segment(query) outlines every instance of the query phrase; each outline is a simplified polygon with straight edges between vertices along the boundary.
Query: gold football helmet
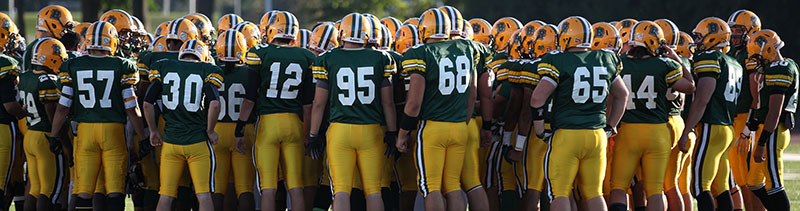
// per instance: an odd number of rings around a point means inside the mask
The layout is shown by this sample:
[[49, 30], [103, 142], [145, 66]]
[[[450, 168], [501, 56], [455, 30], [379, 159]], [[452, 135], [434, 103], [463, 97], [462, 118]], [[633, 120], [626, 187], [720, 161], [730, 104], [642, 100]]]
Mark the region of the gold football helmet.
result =
[[421, 17], [419, 26], [418, 30], [420, 31], [422, 40], [424, 42], [429, 38], [448, 39], [450, 35], [451, 28], [450, 21], [446, 14], [440, 10], [435, 8], [431, 8], [424, 12]]
[[230, 30], [225, 31], [218, 37], [216, 45], [216, 49], [217, 57], [220, 61], [227, 62], [244, 63], [245, 54], [247, 50], [247, 43], [243, 34], [233, 29], [228, 29]]
[[225, 14], [218, 20], [217, 29], [217, 33], [225, 32], [223, 31], [233, 28], [238, 24], [244, 21], [243, 20], [240, 16], [239, 16], [235, 14]]
[[366, 44], [369, 36], [369, 31], [367, 23], [367, 19], [364, 15], [357, 13], [350, 13], [341, 20], [340, 27], [340, 34], [342, 42], [348, 42], [360, 44]]
[[369, 33], [368, 43], [371, 44], [376, 45], [380, 45], [380, 42], [383, 36], [381, 28], [382, 25], [379, 19], [375, 16], [371, 14], [363, 14], [363, 16], [367, 18], [367, 25]]
[[103, 21], [97, 21], [90, 26], [86, 35], [84, 39], [86, 44], [85, 48], [88, 50], [96, 50], [109, 51], [113, 56], [117, 51], [119, 43], [117, 31], [111, 23]]
[[286, 11], [281, 11], [274, 14], [269, 20], [269, 24], [266, 32], [261, 33], [266, 36], [269, 43], [271, 43], [274, 39], [278, 38], [283, 39], [294, 40], [299, 32], [299, 23], [295, 16], [291, 13]]
[[419, 26], [420, 20], [418, 17], [412, 17], [407, 19], [402, 23], [405, 24], [409, 24], [417, 26]]
[[208, 48], [203, 42], [196, 39], [191, 39], [193, 40], [188, 40], [184, 42], [180, 49], [178, 59], [183, 61], [187, 61], [183, 57], [188, 54], [189, 55], [193, 55], [197, 57], [201, 62], [208, 62], [208, 58], [209, 52]]
[[661, 45], [666, 43], [662, 29], [655, 22], [649, 21], [643, 21], [636, 23], [632, 29], [631, 38], [629, 44], [633, 46], [643, 47], [648, 50], [650, 54], [654, 56], [660, 54]]
[[731, 40], [734, 44], [743, 45], [747, 44], [749, 37], [753, 35], [757, 31], [761, 30], [762, 25], [759, 17], [753, 12], [748, 10], [743, 9], [735, 12], [730, 16], [727, 22], [732, 31]]
[[[122, 35], [124, 33], [138, 33], [139, 30], [135, 22], [130, 14], [125, 11], [117, 9], [113, 9], [106, 12], [101, 16], [100, 20], [108, 22], [113, 24], [117, 30], [118, 34]], [[128, 40], [124, 40], [120, 42], [125, 42]]]
[[676, 25], [671, 21], [667, 19], [659, 19], [654, 21], [662, 30], [664, 34], [664, 37], [666, 41], [670, 48], [676, 48], [677, 43], [679, 38], [679, 31], [680, 31]]
[[617, 29], [620, 35], [623, 45], [627, 45], [627, 44], [630, 39], [631, 30], [632, 28], [638, 21], [634, 19], [628, 18], [629, 19], [624, 19], [616, 23], [615, 26]]
[[393, 17], [389, 16], [382, 19], [381, 18], [381, 23], [385, 26], [386, 26], [390, 33], [389, 36], [394, 37], [397, 31], [402, 25], [402, 23], [397, 19]]
[[473, 33], [473, 40], [474, 40], [488, 47], [492, 45], [492, 25], [487, 21], [483, 19], [479, 18], [474, 18], [469, 20]]
[[66, 49], [62, 43], [56, 39], [47, 38], [43, 40], [38, 42], [37, 42], [33, 49], [33, 56], [30, 64], [46, 67], [55, 73], [58, 73], [59, 68], [64, 61], [68, 58]]
[[296, 39], [291, 42], [292, 46], [304, 48], [307, 48], [311, 34], [311, 33], [309, 30], [305, 29], [300, 29], [300, 30]]
[[593, 33], [591, 25], [586, 19], [580, 16], [571, 16], [561, 21], [558, 26], [559, 30], [558, 43], [559, 48], [561, 51], [565, 51], [572, 47], [585, 48], [591, 48], [593, 40]]
[[532, 58], [539, 58], [557, 49], [557, 45], [558, 29], [555, 25], [547, 24], [541, 27], [540, 27], [534, 32], [534, 36], [527, 37], [523, 42], [523, 48], [527, 50], [527, 54]]
[[37, 31], [43, 31], [51, 33], [55, 38], [59, 38], [68, 31], [72, 30], [76, 24], [73, 20], [72, 13], [63, 6], [55, 5], [51, 5], [45, 7], [40, 10], [37, 17], [38, 19], [36, 27]]
[[247, 49], [254, 47], [259, 44], [259, 42], [261, 39], [261, 35], [258, 26], [251, 22], [247, 21], [241, 23], [235, 27], [236, 31], [240, 32], [245, 38], [247, 45]]
[[319, 25], [313, 30], [311, 38], [309, 42], [308, 48], [316, 53], [320, 53], [325, 52], [339, 46], [337, 37], [339, 37], [339, 32], [332, 23], [326, 22]]
[[176, 39], [180, 40], [184, 42], [188, 40], [197, 39], [198, 33], [196, 26], [188, 20], [183, 18], [179, 18], [171, 22], [166, 36], [169, 39]]
[[418, 30], [416, 25], [405, 24], [397, 31], [397, 36], [394, 47], [396, 52], [401, 53], [405, 53], [406, 50], [421, 43], [421, 39], [420, 39]]
[[158, 36], [151, 42], [150, 49], [154, 52], [164, 52], [168, 51], [167, 43], [166, 40], [167, 40], [166, 36]]
[[614, 51], [612, 52], [617, 52], [621, 49], [622, 43], [621, 39], [617, 30], [614, 26], [608, 23], [604, 22], [599, 22], [592, 25], [594, 33], [593, 43], [591, 49], [596, 50], [604, 49]]
[[384, 35], [380, 40], [378, 49], [381, 50], [387, 51], [391, 50], [394, 40], [392, 35], [391, 37], [391, 34], [389, 30], [386, 26], [382, 25], [381, 26], [381, 30]]
[[501, 52], [506, 51], [507, 45], [509, 40], [511, 39], [514, 32], [522, 27], [522, 24], [516, 19], [512, 17], [503, 17], [495, 22], [491, 29], [491, 35], [493, 39], [493, 47], [496, 51]]
[[171, 21], [165, 21], [158, 25], [155, 31], [155, 36], [162, 36], [166, 35], [169, 29], [169, 27], [171, 23]]
[[474, 33], [470, 23], [466, 20], [463, 20], [464, 26], [465, 26], [463, 31], [462, 36], [466, 38], [464, 39], [474, 40]]
[[207, 44], [213, 43], [214, 39], [215, 30], [209, 18], [203, 14], [199, 13], [195, 13], [184, 16], [184, 18], [190, 21], [195, 25], [198, 30], [199, 36], [201, 40]]
[[6, 48], [8, 44], [16, 39], [19, 35], [19, 30], [15, 24], [9, 16], [4, 13], [0, 13], [0, 47]]
[[521, 58], [522, 52], [523, 54], [522, 41], [522, 34], [523, 30], [522, 29], [518, 29], [518, 30], [514, 32], [511, 39], [508, 41], [509, 51], [509, 56], [512, 58], [517, 59]]
[[698, 51], [707, 51], [713, 48], [723, 48], [729, 46], [729, 42], [731, 31], [728, 25], [722, 20], [718, 18], [714, 17], [709, 17], [700, 21], [697, 25], [692, 32], [695, 38], [695, 44]]
[[675, 50], [677, 54], [683, 56], [687, 58], [691, 58], [694, 52], [694, 42], [692, 38], [688, 33], [684, 32], [681, 31], [679, 34], [679, 38], [677, 43], [676, 50]]
[[784, 43], [778, 35], [773, 30], [765, 29], [757, 32], [753, 34], [747, 44], [747, 50], [749, 57], [757, 60], [762, 62], [760, 64], [770, 64], [770, 63], [778, 60], [779, 51], [784, 45]]
[[449, 18], [451, 27], [450, 34], [453, 35], [463, 36], [463, 33], [465, 25], [464, 26], [463, 20], [464, 20], [461, 13], [457, 8], [450, 6], [443, 6], [438, 8], [443, 11], [448, 17]]

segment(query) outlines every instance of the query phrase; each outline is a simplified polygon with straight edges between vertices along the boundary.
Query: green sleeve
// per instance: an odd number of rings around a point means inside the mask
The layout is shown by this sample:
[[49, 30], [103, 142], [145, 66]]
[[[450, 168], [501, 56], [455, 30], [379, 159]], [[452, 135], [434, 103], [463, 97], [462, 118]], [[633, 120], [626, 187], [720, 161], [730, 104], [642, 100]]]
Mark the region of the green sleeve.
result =
[[792, 87], [790, 86], [794, 83], [794, 79], [795, 79], [787, 66], [784, 66], [776, 62], [766, 69], [764, 78], [764, 82], [765, 86], [762, 91], [764, 91], [769, 94], [782, 94]]
[[56, 89], [58, 88], [56, 83], [57, 79], [57, 76], [52, 74], [43, 74], [39, 76], [38, 91], [39, 89], [39, 100], [44, 104], [57, 102], [59, 98], [59, 91]]
[[404, 55], [404, 59], [401, 65], [403, 69], [402, 73], [407, 75], [414, 74], [418, 74], [422, 76], [426, 76], [426, 69], [427, 65], [423, 54], [421, 48], [417, 47], [408, 50]]
[[665, 79], [667, 83], [667, 87], [671, 87], [676, 82], [683, 77], [682, 72], [683, 74], [683, 70], [682, 65], [675, 61], [671, 59], [667, 58], [662, 58], [662, 59], [665, 63], [666, 68], [665, 69]]
[[122, 61], [120, 67], [121, 65], [122, 75], [120, 81], [123, 89], [131, 88], [136, 86], [139, 82], [139, 77], [140, 73], [137, 66], [133, 61], [125, 59], [121, 59]]

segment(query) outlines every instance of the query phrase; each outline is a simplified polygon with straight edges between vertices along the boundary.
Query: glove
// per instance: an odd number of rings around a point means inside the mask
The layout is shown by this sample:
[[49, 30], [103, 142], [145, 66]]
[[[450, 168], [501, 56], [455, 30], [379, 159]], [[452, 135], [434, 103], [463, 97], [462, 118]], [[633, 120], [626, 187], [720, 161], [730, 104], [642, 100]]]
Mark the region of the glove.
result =
[[309, 136], [309, 142], [306, 148], [306, 154], [313, 158], [314, 159], [320, 159], [323, 157], [326, 143], [323, 137], [318, 135], [316, 136]]
[[51, 137], [47, 135], [45, 135], [49, 143], [50, 147], [50, 151], [57, 155], [62, 153], [63, 151], [63, 149], [60, 138], [56, 137]]
[[550, 137], [554, 134], [554, 131], [550, 129], [546, 129], [541, 133], [543, 134], [536, 134], [536, 136], [540, 139], [545, 142], [547, 142]]
[[602, 129], [606, 132], [607, 138], [611, 138], [612, 136], [616, 135], [616, 132], [612, 126], [608, 125], [605, 125], [607, 126]]
[[510, 158], [509, 153], [512, 150], [514, 150], [512, 146], [510, 145], [502, 145], [501, 149], [501, 153], [502, 153], [504, 159], [509, 163], [515, 163], [515, 161], [514, 161]]
[[138, 154], [140, 159], [150, 154], [154, 148], [150, 143], [150, 141], [149, 137], [139, 141], [139, 149]]
[[385, 156], [396, 159], [399, 158], [399, 152], [396, 146], [397, 139], [398, 135], [398, 132], [394, 131], [386, 131], [384, 137], [384, 142], [387, 146], [386, 147]]
[[[758, 119], [755, 118], [755, 109], [750, 109], [748, 116], [748, 119], [746, 123], [746, 126], [749, 131], [757, 131], [758, 129], [759, 123]], [[749, 135], [749, 134], [750, 133], [746, 134]]]
[[492, 137], [493, 141], [501, 141], [503, 137], [503, 130], [505, 122], [498, 122], [495, 124], [493, 124], [491, 129], [492, 133]]

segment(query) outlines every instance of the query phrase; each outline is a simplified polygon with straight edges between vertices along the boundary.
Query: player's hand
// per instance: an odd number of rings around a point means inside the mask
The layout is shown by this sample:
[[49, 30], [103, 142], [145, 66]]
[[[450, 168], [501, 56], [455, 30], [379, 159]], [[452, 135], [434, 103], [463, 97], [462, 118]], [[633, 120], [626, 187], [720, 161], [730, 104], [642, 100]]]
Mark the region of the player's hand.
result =
[[130, 150], [128, 151], [129, 159], [130, 160], [132, 164], [133, 163], [139, 162], [141, 159], [140, 155], [139, 157], [137, 153], [138, 152], [132, 151], [134, 150]]
[[755, 162], [760, 163], [767, 159], [764, 157], [764, 146], [757, 146], [754, 151], [753, 156]]
[[306, 147], [306, 154], [309, 156], [313, 159], [320, 159], [323, 157], [326, 145], [326, 143], [325, 138], [319, 135], [312, 136], [310, 135], [308, 139], [309, 139], [309, 143]]
[[[669, 47], [665, 44], [662, 44], [661, 47], [663, 54], [663, 55], [676, 61], [680, 62], [680, 59], [678, 55], [675, 51], [675, 50]], [[689, 65], [687, 64], [686, 64], [684, 65]]]
[[150, 144], [154, 147], [158, 147], [162, 146], [162, 140], [160, 132], [157, 132], [151, 131], [150, 136]]
[[492, 131], [490, 130], [482, 130], [484, 129], [480, 130], [480, 146], [483, 147], [487, 147], [491, 145], [492, 139]]
[[247, 147], [245, 139], [242, 137], [238, 137], [236, 138], [235, 139], [235, 147], [236, 151], [244, 155], [247, 151]]
[[399, 158], [399, 152], [396, 146], [397, 138], [398, 133], [395, 131], [386, 131], [384, 137], [384, 142], [387, 146], [386, 147], [385, 155], [386, 157], [395, 159]]
[[62, 154], [63, 152], [63, 148], [61, 143], [61, 139], [57, 137], [51, 137], [47, 135], [45, 135], [45, 136], [49, 143], [49, 147], [50, 151], [57, 155]]
[[678, 146], [681, 152], [686, 153], [688, 152], [688, 146], [686, 146], [688, 142], [689, 134], [690, 133], [684, 132], [680, 138], [678, 144]]
[[554, 133], [554, 131], [550, 129], [547, 129], [543, 130], [542, 134], [536, 134], [537, 138], [538, 138], [545, 142], [548, 142], [548, 140]]
[[514, 149], [510, 149], [506, 155], [507, 162], [508, 161], [512, 163], [521, 161], [522, 156], [522, 152], [521, 151], [517, 151]]
[[510, 156], [511, 151], [515, 151], [511, 145], [502, 145], [501, 148], [501, 153], [503, 157], [508, 163], [512, 163], [512, 164], [516, 162], [516, 160], [513, 160]]
[[606, 127], [602, 129], [606, 132], [607, 138], [612, 138], [617, 134], [617, 130], [616, 128], [609, 125], [606, 125]]
[[149, 138], [146, 138], [139, 141], [139, 147], [138, 154], [140, 157], [144, 157], [150, 154], [154, 149], [154, 148], [150, 143], [150, 142]]
[[212, 145], [216, 145], [218, 143], [218, 139], [219, 137], [218, 133], [215, 132], [217, 131], [212, 130], [207, 133], [209, 140]]
[[406, 131], [402, 129], [400, 129], [400, 131], [398, 134], [398, 136], [397, 141], [395, 145], [399, 152], [406, 153], [408, 153], [410, 148], [408, 144], [409, 135], [410, 131]]

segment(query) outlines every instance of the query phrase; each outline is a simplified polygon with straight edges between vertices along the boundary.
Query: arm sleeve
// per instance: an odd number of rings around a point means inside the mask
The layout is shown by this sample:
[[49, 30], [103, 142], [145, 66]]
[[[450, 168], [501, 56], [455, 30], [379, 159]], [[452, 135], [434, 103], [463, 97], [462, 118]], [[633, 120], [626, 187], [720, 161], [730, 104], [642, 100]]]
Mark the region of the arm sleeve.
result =
[[301, 105], [308, 105], [313, 103], [315, 88], [314, 80], [313, 75], [313, 65], [315, 58], [312, 53], [308, 53], [307, 58], [308, 56], [308, 61], [310, 65], [303, 72], [302, 80], [302, 84], [300, 88], [300, 98], [299, 98]]
[[523, 67], [521, 71], [519, 73], [519, 78], [518, 82], [521, 87], [526, 88], [534, 89], [534, 88], [540, 81], [540, 77], [538, 73], [536, 71], [536, 64], [537, 63], [534, 62], [530, 63], [526, 63]]
[[219, 100], [219, 93], [218, 88], [211, 84], [207, 84], [203, 87], [203, 91], [206, 100], [211, 101]]
[[149, 59], [151, 54], [147, 53], [148, 54], [141, 55], [138, 59], [136, 64], [140, 77], [141, 80], [149, 80], [149, 68], [147, 65]]
[[426, 76], [426, 63], [423, 56], [419, 52], [418, 48], [412, 48], [407, 51], [404, 55], [404, 59], [401, 64], [403, 69], [402, 73], [406, 75], [414, 74], [418, 74], [424, 77]]
[[665, 76], [665, 79], [667, 83], [667, 87], [671, 87], [676, 82], [683, 77], [682, 72], [683, 74], [683, 70], [682, 65], [670, 59], [666, 59], [668, 60], [665, 60], [666, 64], [666, 68], [665, 68], [667, 72]]
[[553, 85], [557, 85], [559, 81], [560, 72], [559, 71], [556, 67], [551, 64], [549, 60], [543, 59], [537, 66], [537, 73], [541, 76], [541, 80], [543, 81], [547, 81], [553, 83]]
[[153, 104], [157, 103], [156, 102], [159, 98], [161, 94], [162, 90], [162, 83], [159, 79], [159, 81], [154, 81], [154, 82], [150, 84], [146, 93], [144, 101]]
[[69, 60], [60, 65], [58, 77], [61, 84], [61, 95], [59, 100], [59, 104], [66, 107], [71, 107], [72, 99], [74, 94], [72, 80], [69, 70], [70, 63]]
[[767, 68], [764, 79], [765, 86], [763, 90], [770, 94], [782, 94], [789, 90], [794, 82], [795, 78], [791, 75], [787, 67], [778, 65], [771, 67]]
[[60, 94], [57, 88], [55, 81], [57, 80], [57, 76], [50, 74], [46, 74], [44, 75], [40, 75], [39, 80], [38, 88], [38, 92], [39, 100], [43, 103], [50, 103], [57, 102], [59, 98]]
[[123, 60], [122, 67], [123, 65], [123, 74], [120, 79], [120, 82], [122, 86], [122, 95], [124, 103], [125, 109], [133, 108], [137, 106], [137, 98], [135, 88], [139, 81], [139, 77], [140, 73], [138, 69], [135, 64], [131, 61]]
[[698, 78], [707, 77], [712, 77], [718, 79], [721, 71], [719, 61], [708, 54], [699, 54], [695, 60], [692, 66], [694, 71]]
[[257, 99], [258, 93], [258, 89], [261, 83], [261, 79], [258, 70], [251, 67], [252, 68], [248, 68], [248, 79], [246, 84], [245, 85], [245, 98], [247, 99], [255, 102]]

